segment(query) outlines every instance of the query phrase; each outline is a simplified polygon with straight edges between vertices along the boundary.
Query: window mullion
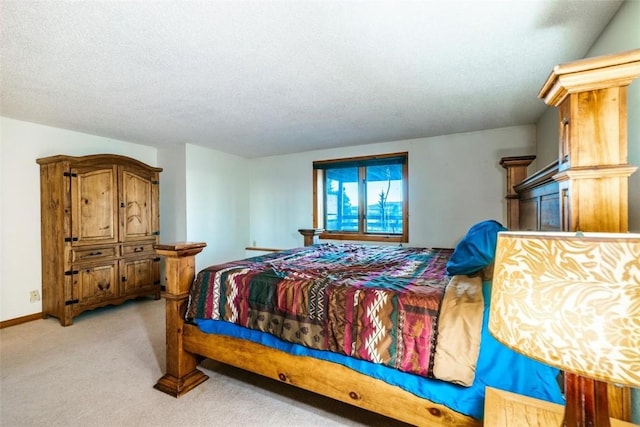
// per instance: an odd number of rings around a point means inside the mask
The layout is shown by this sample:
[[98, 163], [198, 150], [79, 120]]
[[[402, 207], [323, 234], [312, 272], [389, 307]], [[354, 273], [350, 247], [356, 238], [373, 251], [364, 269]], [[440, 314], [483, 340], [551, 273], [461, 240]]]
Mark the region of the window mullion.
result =
[[366, 230], [367, 195], [366, 190], [366, 165], [358, 168], [359, 175], [358, 179], [359, 191], [358, 190], [359, 198], [358, 202], [359, 208], [358, 207], [359, 216], [359, 233], [364, 234]]
[[[327, 189], [328, 187], [326, 177], [326, 172], [321, 170], [321, 177], [322, 193], [323, 197], [322, 198], [321, 210], [322, 214], [317, 216], [322, 218], [322, 229], [327, 227], [326, 217], [325, 213], [327, 212], [327, 200], [325, 196], [323, 196], [327, 194]], [[316, 183], [317, 186], [317, 180]], [[317, 227], [317, 222], [316, 225]]]

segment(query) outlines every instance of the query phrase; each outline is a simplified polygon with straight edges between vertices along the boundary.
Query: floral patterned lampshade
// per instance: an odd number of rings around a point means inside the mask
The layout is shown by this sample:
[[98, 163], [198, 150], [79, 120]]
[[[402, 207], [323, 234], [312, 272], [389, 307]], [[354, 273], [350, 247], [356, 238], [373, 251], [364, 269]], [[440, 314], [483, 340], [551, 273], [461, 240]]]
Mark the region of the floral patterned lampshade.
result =
[[636, 387], [640, 386], [640, 234], [608, 233], [577, 233], [503, 232], [498, 235], [490, 312], [489, 329], [496, 339], [511, 348], [527, 356], [569, 372], [595, 380]]

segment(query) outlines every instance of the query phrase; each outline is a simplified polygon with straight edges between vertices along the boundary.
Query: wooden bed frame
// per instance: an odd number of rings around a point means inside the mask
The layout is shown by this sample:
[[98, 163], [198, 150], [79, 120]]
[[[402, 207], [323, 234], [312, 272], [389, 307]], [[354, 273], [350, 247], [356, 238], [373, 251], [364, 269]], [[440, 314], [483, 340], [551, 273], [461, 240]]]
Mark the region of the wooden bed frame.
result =
[[[508, 225], [510, 229], [561, 230], [574, 230], [586, 224], [584, 231], [627, 231], [627, 179], [635, 169], [627, 164], [626, 121], [626, 86], [640, 74], [640, 50], [580, 61], [555, 67], [539, 95], [549, 104], [559, 107], [560, 150], [559, 161], [525, 180], [527, 167], [533, 160], [533, 156], [503, 158], [501, 163], [507, 170]], [[166, 334], [167, 350], [166, 373], [154, 387], [175, 397], [186, 393], [209, 378], [196, 367], [203, 358], [208, 358], [280, 381], [396, 419], [418, 426], [480, 426], [481, 422], [340, 365], [307, 357], [292, 355], [254, 343], [224, 336], [206, 334], [184, 321], [189, 289], [195, 277], [195, 257], [207, 244], [201, 243], [157, 244], [156, 251], [166, 259]], [[628, 391], [612, 398], [612, 416], [623, 419], [629, 419]], [[597, 149], [590, 147], [589, 131], [601, 141]], [[594, 121], [608, 126], [594, 126]], [[608, 197], [613, 188], [615, 198]], [[619, 102], [609, 102], [614, 96]]]
[[456, 412], [444, 406], [427, 401], [401, 389], [338, 364], [303, 356], [296, 356], [252, 342], [224, 336], [203, 333], [195, 326], [184, 322], [188, 292], [195, 275], [195, 257], [206, 245], [202, 243], [177, 243], [179, 244], [157, 245], [157, 252], [166, 258], [166, 288], [167, 360], [166, 373], [154, 387], [177, 398], [209, 378], [196, 367], [203, 358], [208, 358], [283, 382], [393, 418], [415, 425], [480, 426], [480, 422]]

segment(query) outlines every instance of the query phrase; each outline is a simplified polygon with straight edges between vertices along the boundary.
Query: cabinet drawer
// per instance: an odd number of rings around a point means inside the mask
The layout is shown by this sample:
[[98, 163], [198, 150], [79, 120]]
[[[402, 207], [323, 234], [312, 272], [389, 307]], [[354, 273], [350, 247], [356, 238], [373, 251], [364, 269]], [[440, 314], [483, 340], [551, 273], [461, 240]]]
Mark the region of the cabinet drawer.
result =
[[73, 249], [73, 255], [72, 262], [79, 262], [103, 259], [106, 258], [114, 258], [119, 256], [117, 246], [111, 246], [107, 247], [97, 247], [78, 249]]
[[142, 243], [127, 245], [123, 245], [123, 256], [135, 255], [142, 254], [146, 254], [153, 253], [154, 249], [154, 242], [149, 242], [147, 243]]

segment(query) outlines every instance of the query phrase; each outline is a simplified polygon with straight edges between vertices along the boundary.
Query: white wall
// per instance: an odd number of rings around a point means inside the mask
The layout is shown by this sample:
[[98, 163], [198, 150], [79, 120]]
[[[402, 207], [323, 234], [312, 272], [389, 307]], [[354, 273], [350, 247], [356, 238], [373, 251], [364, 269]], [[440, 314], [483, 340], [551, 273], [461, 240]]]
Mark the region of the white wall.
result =
[[246, 244], [272, 248], [288, 248], [302, 245], [302, 238], [296, 229], [312, 227], [312, 161], [384, 153], [409, 151], [409, 244], [414, 246], [453, 247], [473, 224], [483, 219], [495, 219], [506, 224], [506, 206], [504, 199], [506, 184], [506, 173], [499, 163], [500, 157], [532, 154], [535, 150], [535, 126], [521, 126], [475, 132], [310, 152], [251, 160], [250, 219], [250, 235]]
[[102, 153], [110, 153], [130, 156], [156, 167], [156, 149], [140, 145], [0, 117], [1, 212], [0, 217], [1, 242], [0, 259], [0, 320], [11, 319], [43, 311], [41, 302], [30, 303], [29, 293], [32, 289], [41, 291], [40, 228], [40, 184], [39, 165], [35, 163], [37, 158], [60, 154], [73, 155], [82, 155]]
[[161, 229], [160, 241], [164, 243], [183, 241], [187, 240], [186, 223], [186, 148], [183, 144], [175, 147], [158, 149], [158, 163], [164, 169], [160, 176], [160, 231]]
[[529, 174], [541, 169], [557, 160], [559, 156], [559, 135], [558, 126], [559, 116], [558, 109], [554, 107], [548, 107], [537, 123], [536, 128], [537, 141], [536, 158], [535, 162], [530, 165], [528, 170]]
[[[622, 6], [585, 56], [590, 57], [620, 52], [640, 48], [640, 1], [626, 1]], [[548, 108], [537, 124], [537, 132], [539, 136], [537, 143], [537, 166], [541, 167], [550, 163], [558, 156], [558, 113], [556, 108]], [[627, 99], [628, 111], [628, 163], [633, 165], [640, 166], [640, 79], [636, 79], [629, 87]], [[640, 171], [636, 171], [629, 179], [629, 227], [630, 231], [640, 232]], [[541, 81], [540, 86], [545, 82]]]
[[247, 246], [249, 206], [247, 167], [248, 160], [239, 157], [189, 144], [184, 144], [175, 147], [158, 149], [158, 163], [163, 169], [161, 176], [161, 210], [160, 215], [161, 231], [160, 242], [167, 243], [181, 241], [204, 242], [208, 245], [196, 259], [196, 267], [200, 269], [212, 264], [245, 257], [245, 246]]
[[204, 242], [209, 245], [196, 259], [196, 267], [200, 269], [212, 264], [245, 257], [245, 247], [248, 241], [249, 231], [249, 199], [248, 195], [249, 183], [248, 175], [249, 163], [246, 159], [193, 145], [186, 144], [186, 240]]

